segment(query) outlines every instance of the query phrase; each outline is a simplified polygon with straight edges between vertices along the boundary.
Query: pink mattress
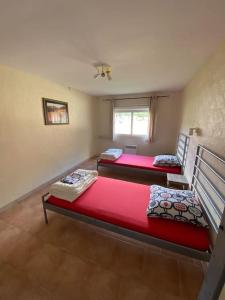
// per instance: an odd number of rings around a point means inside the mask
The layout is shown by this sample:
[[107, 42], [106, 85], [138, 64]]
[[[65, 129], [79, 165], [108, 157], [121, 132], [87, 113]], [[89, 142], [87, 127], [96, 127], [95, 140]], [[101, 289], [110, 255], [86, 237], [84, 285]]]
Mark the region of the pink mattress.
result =
[[195, 249], [205, 251], [209, 249], [209, 241], [208, 230], [204, 228], [195, 226], [191, 224], [157, 218], [150, 218], [146, 216], [146, 211], [149, 200], [149, 186], [103, 177], [98, 177], [98, 180], [85, 192], [76, 200], [71, 203], [67, 201], [50, 196], [48, 202], [62, 208], [76, 212], [113, 224], [135, 231], [168, 241]]
[[138, 168], [155, 171], [166, 173], [181, 174], [182, 169], [180, 168], [182, 167], [164, 167], [154, 166], [153, 163], [155, 157], [129, 154], [122, 154], [117, 160], [113, 161], [105, 160], [101, 159], [100, 162], [106, 164], [111, 165], [115, 165], [127, 167]]

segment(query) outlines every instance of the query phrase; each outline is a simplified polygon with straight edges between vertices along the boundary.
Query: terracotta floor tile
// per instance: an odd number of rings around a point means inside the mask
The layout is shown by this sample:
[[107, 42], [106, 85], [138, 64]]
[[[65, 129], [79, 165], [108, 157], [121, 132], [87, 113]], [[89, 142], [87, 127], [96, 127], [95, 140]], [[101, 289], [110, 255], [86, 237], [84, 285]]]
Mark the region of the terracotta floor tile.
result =
[[8, 254], [13, 251], [16, 251], [19, 239], [21, 238], [22, 232], [20, 229], [13, 226], [9, 224], [5, 223], [4, 228], [5, 229], [2, 228], [0, 232], [0, 262], [5, 260]]
[[92, 275], [93, 269], [96, 268], [96, 265], [87, 262], [82, 260], [79, 258], [66, 253], [63, 253], [63, 260], [60, 264], [57, 270], [56, 277], [55, 275], [56, 282], [58, 287], [62, 284], [64, 283], [73, 285], [75, 282], [77, 283], [85, 281], [89, 279]]
[[[0, 299], [8, 300], [19, 299], [24, 300], [33, 299], [37, 300], [34, 297], [35, 293], [37, 296], [37, 292], [38, 292], [40, 296], [41, 290], [41, 289], [38, 285], [31, 283], [27, 277], [26, 278], [25, 274], [20, 272], [14, 268], [6, 264], [2, 264], [1, 266], [0, 264]], [[30, 294], [30, 298], [26, 298], [26, 297], [29, 293]], [[51, 299], [46, 297], [41, 299]], [[43, 292], [42, 295], [43, 297]]]
[[176, 259], [169, 256], [167, 256], [150, 252], [149, 254], [146, 250], [142, 266], [144, 275], [143, 280], [151, 286], [153, 290], [164, 292], [176, 296], [181, 296], [181, 284], [180, 280], [178, 264]]
[[181, 279], [181, 286], [182, 296], [186, 296], [189, 300], [196, 300], [203, 281], [203, 274], [201, 266], [196, 265], [185, 262], [179, 262], [180, 275]]
[[52, 294], [48, 290], [43, 288], [39, 286], [27, 285], [22, 291], [15, 299], [18, 300], [54, 300], [54, 298]]
[[20, 270], [24, 270], [32, 259], [38, 255], [40, 250], [43, 246], [42, 242], [38, 239], [30, 234], [22, 230], [19, 236], [19, 237], [14, 244], [14, 247], [9, 248], [5, 257], [5, 262], [16, 268]]
[[39, 228], [44, 226], [43, 212], [41, 207], [31, 207], [22, 205], [22, 203], [19, 203], [14, 206], [10, 209], [0, 214], [0, 219], [1, 219], [8, 223], [18, 227], [26, 231], [33, 233], [40, 230], [41, 229]]
[[183, 296], [176, 296], [166, 293], [161, 293], [161, 291], [158, 295], [158, 299], [156, 300], [189, 300], [187, 297]]
[[[118, 296], [119, 278], [114, 274], [110, 272], [100, 268], [95, 265], [90, 265], [91, 273], [84, 277], [81, 275], [79, 279], [77, 273], [74, 277], [72, 273], [68, 277], [66, 276], [64, 281], [62, 277], [62, 280], [58, 285], [54, 294], [57, 299], [65, 299], [70, 300], [74, 299], [85, 300], [117, 300]], [[86, 273], [84, 271], [83, 275]]]
[[5, 264], [1, 264], [0, 267], [0, 299], [16, 299], [16, 298], [18, 295], [18, 293], [22, 293], [25, 286], [24, 287], [23, 282], [21, 282], [18, 272], [16, 271], [11, 267]]
[[130, 277], [135, 276], [140, 274], [142, 267], [144, 251], [140, 247], [136, 247], [133, 245], [126, 243], [122, 243], [118, 241], [115, 248], [113, 252], [113, 259], [112, 264], [110, 267], [112, 271], [120, 275], [126, 276]]
[[80, 235], [79, 251], [77, 255], [84, 259], [86, 259], [102, 267], [108, 268], [112, 265], [113, 261], [113, 255], [115, 247], [115, 241], [113, 238], [107, 237], [101, 234], [97, 233], [96, 234], [93, 230], [84, 236]]
[[124, 277], [120, 279], [119, 294], [119, 300], [135, 300], [139, 299], [144, 300], [159, 300], [159, 296], [157, 292], [153, 290], [152, 289], [151, 287], [145, 284], [141, 280], [137, 279], [133, 279], [125, 277]]
[[94, 299], [89, 293], [88, 289], [88, 285], [87, 281], [83, 281], [82, 283], [80, 282], [76, 282], [71, 285], [69, 282], [69, 284], [65, 282], [63, 283], [58, 287], [55, 290], [52, 294], [52, 300], [90, 300]]
[[[54, 216], [49, 224], [44, 226], [37, 235], [43, 241], [54, 245], [63, 249], [72, 255], [84, 258], [88, 260], [105, 263], [110, 259], [110, 250], [112, 253], [112, 248], [110, 248], [109, 241], [106, 245], [104, 242], [104, 237], [98, 237], [93, 228], [89, 230], [88, 226], [84, 226], [87, 224], [79, 224], [75, 220], [67, 221], [71, 219], [65, 218], [59, 218], [56, 214], [56, 217]], [[109, 252], [103, 250], [107, 247]]]
[[0, 219], [0, 232], [5, 230], [7, 228], [5, 227], [9, 225], [4, 221]]
[[13, 218], [17, 218], [20, 213], [22, 206], [22, 205], [16, 202], [14, 204], [13, 202], [11, 206], [6, 208], [6, 209], [1, 211], [0, 214], [0, 219], [8, 223], [9, 223], [13, 220], [15, 219]]
[[25, 267], [25, 272], [30, 280], [37, 283], [51, 291], [55, 289], [56, 285], [57, 277], [57, 273], [64, 259], [64, 253], [57, 248], [49, 244], [45, 244], [37, 251], [36, 255], [31, 258]]
[[87, 283], [87, 286], [86, 286], [90, 300], [117, 300], [119, 295], [119, 291], [120, 277], [112, 272], [101, 268], [96, 267], [92, 269], [92, 273], [90, 278]]
[[[60, 217], [56, 214], [52, 216], [52, 218], [47, 225], [44, 222], [43, 225], [40, 229], [36, 234], [37, 238], [38, 237], [45, 242], [54, 244], [55, 245], [60, 246], [67, 245], [67, 242], [72, 242], [75, 238], [76, 240], [76, 233], [72, 226], [68, 226], [68, 225], [67, 221], [63, 218]], [[67, 241], [67, 239], [68, 234], [69, 235], [69, 239]]]

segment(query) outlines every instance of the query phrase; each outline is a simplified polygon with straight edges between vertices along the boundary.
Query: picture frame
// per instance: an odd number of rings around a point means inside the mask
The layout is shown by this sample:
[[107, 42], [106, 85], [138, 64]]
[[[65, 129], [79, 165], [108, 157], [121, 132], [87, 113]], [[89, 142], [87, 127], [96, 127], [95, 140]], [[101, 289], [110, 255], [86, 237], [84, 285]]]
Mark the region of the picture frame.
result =
[[67, 102], [55, 100], [47, 98], [42, 98], [43, 106], [44, 119], [45, 125], [62, 125], [69, 124], [69, 119], [68, 104]]

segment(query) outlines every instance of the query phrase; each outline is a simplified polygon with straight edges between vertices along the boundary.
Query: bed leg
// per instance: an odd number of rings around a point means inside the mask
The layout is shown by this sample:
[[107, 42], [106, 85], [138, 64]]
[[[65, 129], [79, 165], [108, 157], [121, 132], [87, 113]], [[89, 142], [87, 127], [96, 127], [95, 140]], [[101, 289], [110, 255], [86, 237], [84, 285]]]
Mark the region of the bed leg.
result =
[[43, 210], [44, 214], [45, 224], [48, 224], [48, 219], [47, 212], [45, 206], [45, 198], [50, 194], [48, 193], [47, 193], [43, 195], [42, 198]]
[[48, 224], [48, 218], [46, 209], [43, 207], [44, 214], [45, 224]]

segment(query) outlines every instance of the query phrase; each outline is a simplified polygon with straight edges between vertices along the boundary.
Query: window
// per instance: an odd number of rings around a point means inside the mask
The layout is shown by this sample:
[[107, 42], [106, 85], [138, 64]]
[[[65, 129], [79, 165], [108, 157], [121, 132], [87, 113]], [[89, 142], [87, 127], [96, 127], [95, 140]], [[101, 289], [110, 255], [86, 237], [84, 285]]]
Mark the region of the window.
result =
[[116, 108], [114, 111], [114, 131], [115, 135], [123, 135], [121, 134], [130, 135], [146, 136], [148, 135], [149, 127], [149, 108], [136, 108], [130, 109], [120, 108]]

